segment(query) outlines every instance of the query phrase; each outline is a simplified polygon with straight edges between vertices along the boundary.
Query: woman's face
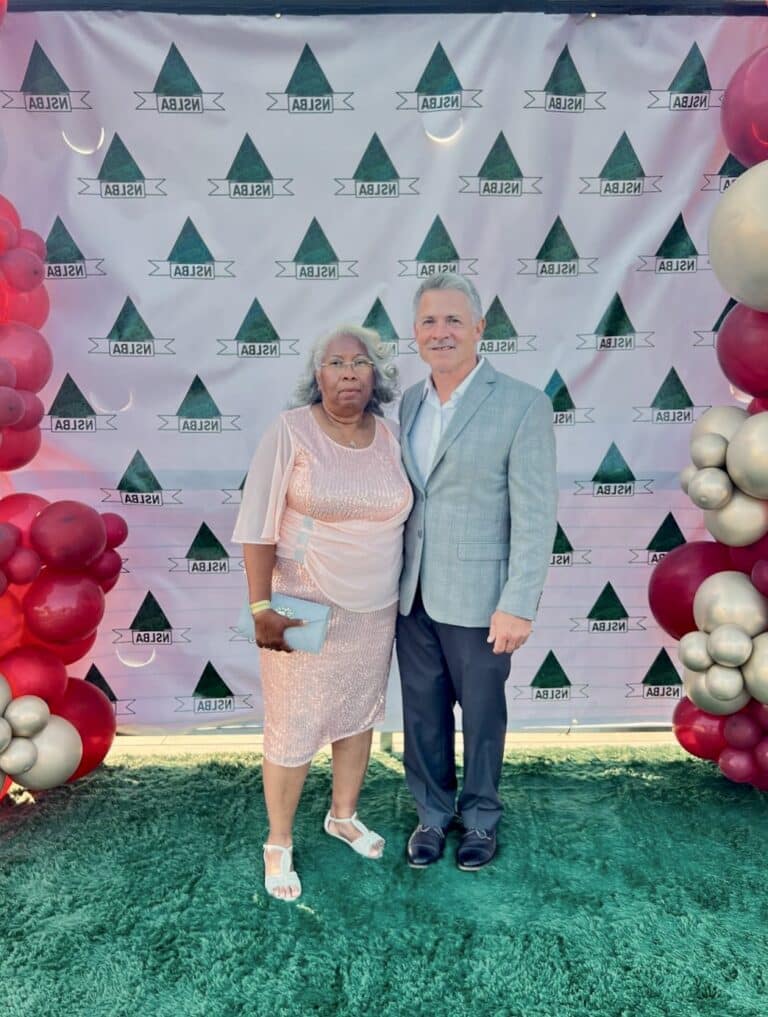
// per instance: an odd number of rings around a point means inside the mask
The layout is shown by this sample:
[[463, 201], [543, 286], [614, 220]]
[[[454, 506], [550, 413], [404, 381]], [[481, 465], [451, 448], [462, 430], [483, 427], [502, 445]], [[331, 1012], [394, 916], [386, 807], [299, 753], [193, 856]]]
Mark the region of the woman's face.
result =
[[362, 412], [370, 401], [374, 383], [374, 371], [367, 351], [359, 340], [351, 336], [335, 337], [327, 346], [323, 358], [323, 364], [316, 372], [316, 377], [324, 405], [333, 413], [344, 415], [354, 412]]

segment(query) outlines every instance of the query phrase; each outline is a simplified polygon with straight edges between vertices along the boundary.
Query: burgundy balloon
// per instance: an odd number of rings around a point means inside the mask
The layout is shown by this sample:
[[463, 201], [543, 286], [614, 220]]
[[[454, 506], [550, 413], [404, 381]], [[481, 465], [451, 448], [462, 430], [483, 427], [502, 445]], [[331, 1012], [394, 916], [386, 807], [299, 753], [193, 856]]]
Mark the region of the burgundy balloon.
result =
[[7, 386], [11, 388], [16, 388], [17, 376], [16, 370], [11, 361], [4, 357], [0, 357], [0, 385]]
[[23, 404], [24, 410], [22, 417], [16, 423], [9, 425], [11, 430], [16, 431], [25, 431], [30, 430], [38, 425], [45, 414], [45, 410], [44, 405], [37, 395], [31, 392], [24, 390], [17, 390], [17, 393], [21, 399]]
[[768, 737], [763, 736], [754, 748], [753, 753], [756, 764], [761, 771], [768, 774]]
[[749, 714], [753, 719], [755, 719], [764, 731], [768, 732], [768, 706], [753, 698], [749, 702], [744, 708], [744, 712]]
[[9, 581], [4, 571], [0, 570], [0, 596], [5, 593], [9, 585]]
[[39, 329], [46, 323], [50, 310], [50, 302], [45, 285], [43, 284], [28, 292], [21, 292], [9, 287], [7, 294], [7, 305], [5, 315], [12, 322], [24, 323], [35, 329]]
[[75, 781], [89, 772], [102, 762], [110, 748], [116, 732], [116, 721], [114, 708], [105, 694], [95, 686], [82, 679], [70, 677], [63, 698], [56, 704], [55, 714], [69, 721], [77, 729], [83, 744], [83, 755], [79, 765], [67, 782]]
[[768, 158], [768, 46], [750, 55], [739, 67], [731, 78], [723, 96], [720, 115], [722, 131], [728, 148], [744, 166], [750, 167]]
[[3, 565], [3, 569], [9, 581], [14, 584], [25, 585], [30, 583], [39, 575], [42, 565], [40, 557], [32, 548], [18, 547]]
[[21, 541], [25, 546], [29, 546], [29, 529], [34, 518], [38, 512], [50, 503], [41, 496], [25, 492], [19, 492], [0, 499], [0, 522], [7, 522], [17, 527], [21, 534]]
[[751, 751], [731, 747], [727, 747], [720, 754], [718, 758], [718, 765], [722, 773], [729, 779], [738, 783], [751, 783], [760, 777], [760, 773], [753, 755]]
[[25, 622], [33, 634], [46, 643], [66, 643], [84, 639], [94, 633], [104, 614], [104, 593], [94, 580], [84, 576], [44, 569], [29, 587], [24, 597], [23, 606]]
[[726, 717], [723, 727], [723, 734], [729, 746], [740, 749], [751, 749], [755, 747], [764, 735], [760, 724], [747, 713], [739, 712]]
[[37, 331], [28, 325], [18, 321], [11, 321], [0, 325], [0, 355], [11, 361], [17, 371], [16, 388], [35, 392], [39, 391], [50, 378], [53, 361], [51, 349], [45, 338]]
[[715, 761], [727, 746], [723, 733], [724, 718], [707, 713], [699, 708], [689, 698], [683, 698], [677, 705], [673, 713], [672, 721], [674, 734], [681, 746], [689, 753], [699, 758]]
[[5, 218], [0, 218], [0, 251], [5, 251], [18, 246], [20, 239], [20, 232], [12, 222]]
[[761, 560], [754, 565], [750, 574], [750, 578], [753, 585], [763, 596], [768, 596], [768, 560]]
[[21, 229], [21, 220], [18, 212], [13, 204], [4, 196], [0, 195], [0, 218], [8, 219], [17, 229]]
[[18, 423], [23, 417], [25, 410], [25, 405], [21, 396], [14, 388], [0, 385], [0, 428], [10, 427]]
[[13, 553], [19, 545], [21, 538], [21, 532], [18, 527], [10, 523], [0, 522], [0, 564], [4, 563]]
[[693, 600], [698, 588], [705, 579], [718, 572], [732, 569], [729, 548], [717, 542], [709, 541], [692, 541], [673, 549], [655, 566], [650, 578], [648, 589], [649, 606], [658, 624], [670, 635], [676, 639], [697, 628], [693, 615]]
[[741, 547], [733, 547], [729, 548], [731, 562], [734, 569], [749, 575], [755, 564], [764, 559], [768, 559], [768, 534], [752, 544]]
[[128, 535], [128, 527], [124, 518], [116, 513], [109, 512], [100, 514], [106, 529], [107, 543], [107, 547], [111, 549], [121, 545], [126, 539]]
[[96, 559], [88, 566], [88, 575], [100, 584], [104, 581], [110, 580], [119, 575], [122, 567], [122, 559], [119, 553], [112, 548], [108, 548]]
[[11, 471], [26, 465], [32, 460], [39, 450], [41, 445], [41, 432], [38, 426], [25, 431], [17, 431], [7, 428], [2, 431], [2, 443], [0, 443], [0, 470]]
[[50, 504], [37, 515], [30, 526], [30, 542], [45, 564], [63, 571], [79, 571], [87, 567], [103, 553], [106, 547], [106, 529], [100, 513], [79, 501], [61, 500]]
[[737, 303], [723, 321], [717, 334], [716, 351], [719, 364], [726, 377], [739, 389], [755, 397], [768, 396], [768, 358], [764, 355], [768, 341], [768, 314]]
[[20, 646], [0, 658], [0, 672], [9, 682], [14, 697], [25, 695], [36, 695], [42, 697], [50, 707], [63, 696], [68, 678], [65, 665], [51, 652], [40, 647]]
[[754, 397], [746, 407], [748, 415], [755, 415], [755, 414], [768, 411], [768, 398]]
[[46, 243], [42, 236], [30, 229], [22, 228], [18, 234], [18, 246], [31, 251], [38, 256], [41, 260], [45, 261], [47, 257], [47, 250]]
[[45, 267], [43, 260], [36, 254], [29, 250], [21, 247], [15, 247], [0, 255], [0, 270], [10, 285], [20, 292], [31, 292], [44, 281]]

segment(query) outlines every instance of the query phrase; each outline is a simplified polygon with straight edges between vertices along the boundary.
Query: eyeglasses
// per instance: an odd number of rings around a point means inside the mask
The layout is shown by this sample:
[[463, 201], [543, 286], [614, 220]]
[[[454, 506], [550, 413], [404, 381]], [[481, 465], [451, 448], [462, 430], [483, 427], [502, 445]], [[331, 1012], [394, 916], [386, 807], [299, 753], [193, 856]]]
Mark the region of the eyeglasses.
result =
[[352, 369], [355, 373], [364, 372], [374, 367], [373, 361], [368, 358], [360, 356], [355, 358], [351, 361], [345, 361], [339, 357], [331, 357], [328, 361], [321, 363], [321, 367], [340, 373], [347, 369]]

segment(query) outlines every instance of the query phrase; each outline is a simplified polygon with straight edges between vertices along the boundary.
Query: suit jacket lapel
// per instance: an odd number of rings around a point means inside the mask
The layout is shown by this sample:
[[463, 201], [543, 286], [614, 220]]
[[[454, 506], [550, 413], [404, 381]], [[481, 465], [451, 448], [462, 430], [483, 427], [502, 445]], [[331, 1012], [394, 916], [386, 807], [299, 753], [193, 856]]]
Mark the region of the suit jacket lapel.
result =
[[496, 382], [496, 371], [486, 360], [466, 391], [462, 396], [450, 422], [439, 442], [432, 465], [429, 476], [434, 472], [448, 449], [493, 390]]
[[418, 411], [421, 405], [422, 387], [414, 388], [410, 399], [407, 395], [403, 401], [401, 425], [401, 445], [404, 464], [411, 482], [421, 490], [424, 491], [424, 484], [421, 478], [412, 453], [411, 440], [410, 434]]

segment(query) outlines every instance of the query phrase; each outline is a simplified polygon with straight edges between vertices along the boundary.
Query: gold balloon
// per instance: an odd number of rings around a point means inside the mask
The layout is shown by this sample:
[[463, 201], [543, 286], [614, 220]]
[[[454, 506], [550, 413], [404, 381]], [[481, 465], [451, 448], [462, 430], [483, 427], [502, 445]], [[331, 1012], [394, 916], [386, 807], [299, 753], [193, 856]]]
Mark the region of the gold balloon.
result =
[[714, 661], [718, 664], [731, 668], [738, 668], [748, 660], [752, 652], [752, 639], [742, 628], [733, 624], [724, 624], [714, 629], [709, 635], [707, 641], [707, 648]]
[[63, 783], [74, 773], [80, 763], [83, 749], [80, 735], [72, 724], [60, 716], [52, 715], [46, 727], [31, 740], [37, 752], [37, 759], [34, 765], [24, 773], [20, 779], [14, 775], [15, 782], [23, 787], [38, 790], [51, 788]]
[[737, 668], [715, 664], [704, 673], [704, 687], [709, 695], [720, 701], [730, 702], [745, 691], [745, 685], [741, 671]]
[[701, 709], [713, 714], [723, 716], [738, 712], [751, 699], [745, 688], [741, 693], [731, 700], [718, 699], [710, 694], [705, 685], [706, 673], [696, 672], [685, 670], [683, 676], [683, 683], [688, 698]]
[[732, 481], [745, 493], [753, 497], [763, 499], [768, 498], [768, 413], [762, 412], [752, 416], [742, 424], [727, 449], [727, 468]]
[[751, 637], [768, 629], [768, 601], [752, 584], [747, 576], [737, 571], [724, 571], [713, 575], [704, 580], [698, 588], [694, 598], [693, 613], [698, 629], [711, 634], [718, 626], [729, 624], [736, 625]]
[[707, 510], [723, 508], [730, 500], [733, 493], [733, 485], [729, 476], [724, 470], [713, 467], [706, 467], [698, 470], [688, 484], [688, 495], [697, 507]]
[[750, 168], [734, 182], [719, 200], [710, 222], [708, 248], [711, 266], [724, 289], [738, 301], [758, 311], [768, 311], [768, 162], [763, 161]]
[[698, 471], [697, 467], [693, 464], [689, 464], [679, 473], [679, 480], [682, 490], [686, 493], [688, 493], [689, 484], [691, 479], [695, 476]]
[[[7, 747], [10, 743], [13, 737], [13, 732], [9, 723], [4, 718], [0, 717], [0, 753], [4, 752]], [[2, 779], [0, 777], [0, 785]]]
[[31, 738], [45, 727], [51, 714], [47, 703], [40, 697], [33, 695], [24, 695], [13, 699], [6, 709], [4, 716], [6, 721], [10, 724], [14, 735], [18, 737]]
[[687, 668], [693, 671], [700, 672], [706, 671], [714, 662], [707, 648], [708, 633], [694, 631], [685, 634], [680, 640], [678, 646], [678, 656], [682, 664]]
[[37, 752], [36, 748], [30, 739], [17, 737], [12, 739], [9, 745], [0, 756], [0, 770], [11, 776], [16, 780], [17, 776], [25, 773], [35, 764], [37, 757]]
[[706, 528], [715, 539], [729, 546], [739, 547], [754, 543], [768, 532], [768, 502], [751, 497], [735, 489], [728, 503], [720, 509], [704, 510], [704, 521]]
[[722, 434], [709, 432], [692, 437], [690, 444], [690, 453], [693, 463], [700, 469], [711, 467], [722, 467], [726, 461], [726, 455], [729, 445], [728, 441]]
[[768, 704], [768, 633], [762, 633], [753, 639], [753, 649], [750, 658], [742, 667], [742, 672], [747, 689], [755, 699], [764, 704]]
[[730, 405], [714, 406], [708, 410], [697, 419], [691, 431], [690, 440], [694, 440], [700, 435], [712, 433], [719, 434], [729, 442], [748, 415], [744, 409]]
[[0, 716], [4, 714], [4, 712], [12, 698], [12, 692], [9, 684], [4, 676], [0, 674]]

